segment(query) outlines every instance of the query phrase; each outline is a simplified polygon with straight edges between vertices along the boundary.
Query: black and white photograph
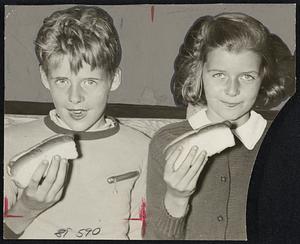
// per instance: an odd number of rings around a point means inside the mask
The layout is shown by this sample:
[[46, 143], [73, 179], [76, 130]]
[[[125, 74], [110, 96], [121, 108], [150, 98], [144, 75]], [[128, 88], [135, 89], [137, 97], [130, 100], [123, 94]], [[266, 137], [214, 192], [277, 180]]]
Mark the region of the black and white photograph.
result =
[[[4, 5], [4, 124], [3, 161], [3, 239], [116, 240], [214, 240], [263, 242], [273, 238], [282, 243], [287, 240], [297, 244], [297, 228], [300, 212], [296, 204], [300, 155], [299, 108], [296, 103], [296, 4], [150, 4], [92, 5], [86, 4]], [[287, 118], [294, 122], [289, 126]]]

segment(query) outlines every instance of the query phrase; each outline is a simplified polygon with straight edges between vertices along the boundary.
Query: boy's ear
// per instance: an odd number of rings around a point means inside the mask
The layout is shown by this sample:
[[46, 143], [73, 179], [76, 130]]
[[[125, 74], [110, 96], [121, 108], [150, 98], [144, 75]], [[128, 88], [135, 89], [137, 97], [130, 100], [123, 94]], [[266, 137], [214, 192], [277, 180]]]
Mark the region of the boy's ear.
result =
[[46, 74], [44, 70], [40, 64], [39, 68], [40, 72], [41, 80], [45, 88], [50, 89], [49, 86], [48, 79]]
[[119, 68], [118, 67], [114, 75], [111, 86], [110, 90], [113, 91], [115, 90], [120, 86], [122, 77], [121, 76], [121, 69]]

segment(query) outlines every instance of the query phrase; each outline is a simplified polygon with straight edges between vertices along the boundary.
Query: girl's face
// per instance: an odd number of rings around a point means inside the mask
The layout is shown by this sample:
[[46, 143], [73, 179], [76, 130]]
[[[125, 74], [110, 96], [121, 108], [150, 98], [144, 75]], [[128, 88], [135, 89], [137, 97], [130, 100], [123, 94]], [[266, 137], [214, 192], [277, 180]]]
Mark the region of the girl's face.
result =
[[239, 126], [246, 122], [249, 118], [251, 110], [256, 100], [261, 84], [262, 78], [260, 74], [261, 57], [253, 51], [245, 50], [238, 52], [229, 52], [222, 48], [216, 48], [208, 53], [206, 61], [203, 68], [203, 85], [207, 102], [207, 115], [210, 120], [214, 122], [229, 120], [237, 126]]

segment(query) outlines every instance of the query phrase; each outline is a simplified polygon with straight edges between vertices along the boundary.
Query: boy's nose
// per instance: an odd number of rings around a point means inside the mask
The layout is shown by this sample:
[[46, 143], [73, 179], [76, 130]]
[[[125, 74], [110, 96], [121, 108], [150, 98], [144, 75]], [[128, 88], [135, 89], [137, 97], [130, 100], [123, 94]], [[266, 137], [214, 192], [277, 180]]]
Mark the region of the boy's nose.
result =
[[71, 86], [69, 90], [69, 101], [75, 104], [82, 102], [83, 98], [82, 93], [80, 87], [75, 86]]
[[238, 86], [240, 86], [239, 82], [237, 78], [229, 78], [226, 85], [225, 92], [228, 96], [235, 96], [239, 95], [240, 91], [240, 87]]

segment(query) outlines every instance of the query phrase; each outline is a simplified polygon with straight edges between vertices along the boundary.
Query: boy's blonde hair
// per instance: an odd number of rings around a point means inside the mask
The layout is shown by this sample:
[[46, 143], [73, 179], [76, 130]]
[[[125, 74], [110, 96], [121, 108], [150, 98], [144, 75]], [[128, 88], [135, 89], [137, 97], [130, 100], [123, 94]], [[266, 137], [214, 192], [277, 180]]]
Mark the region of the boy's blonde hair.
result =
[[35, 43], [35, 51], [40, 64], [47, 75], [49, 65], [58, 65], [62, 57], [67, 55], [70, 63], [70, 67], [73, 72], [77, 73], [82, 66], [83, 61], [90, 65], [92, 69], [96, 68], [101, 68], [105, 70], [108, 75], [113, 75], [120, 64], [121, 58], [121, 47], [118, 35], [113, 23], [113, 20], [109, 14], [101, 8], [85, 6], [77, 6], [63, 10], [54, 12], [50, 17], [45, 18], [44, 22], [37, 35]]
[[242, 50], [250, 50], [256, 53], [262, 57], [262, 61], [260, 69], [260, 74], [263, 78], [261, 86], [256, 103], [256, 107], [269, 107], [277, 105], [288, 96], [294, 92], [295, 77], [294, 70], [294, 60], [288, 48], [278, 36], [271, 34], [267, 28], [257, 20], [245, 14], [237, 13], [223, 13], [215, 16], [205, 16], [197, 19], [187, 33], [174, 64], [174, 72], [171, 83], [171, 87], [175, 102], [178, 104], [185, 104], [190, 103], [194, 105], [199, 104], [206, 104], [205, 92], [202, 89], [202, 69], [209, 51], [221, 47], [230, 52], [238, 52]]

